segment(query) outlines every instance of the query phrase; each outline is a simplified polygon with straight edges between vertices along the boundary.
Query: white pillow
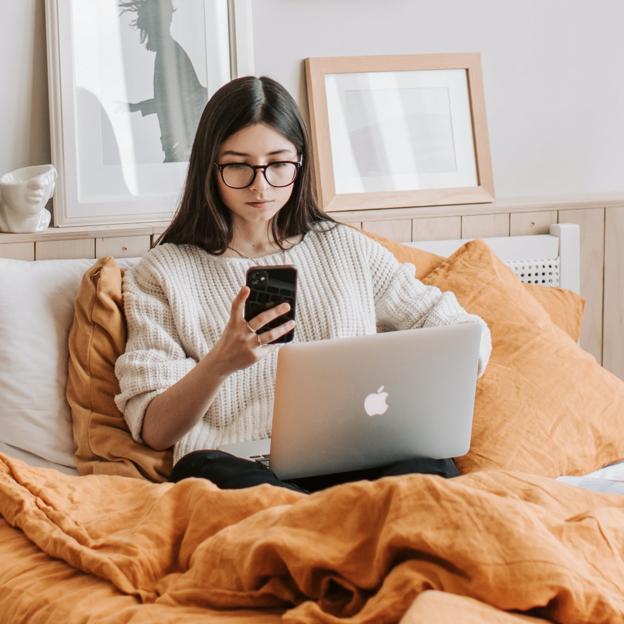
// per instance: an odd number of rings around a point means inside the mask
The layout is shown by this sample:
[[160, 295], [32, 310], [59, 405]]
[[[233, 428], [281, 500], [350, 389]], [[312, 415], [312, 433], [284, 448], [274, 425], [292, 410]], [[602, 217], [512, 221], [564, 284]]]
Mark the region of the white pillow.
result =
[[95, 263], [92, 259], [26, 261], [0, 258], [0, 441], [53, 462], [67, 466], [75, 466], [73, 437], [69, 406], [65, 399], [68, 353], [68, 335], [73, 319], [74, 301], [82, 276]]
[[15, 448], [4, 443], [0, 442], [0, 452], [11, 458], [14, 458], [23, 461], [31, 466], [47, 468], [51, 468], [70, 475], [78, 476], [78, 472], [76, 468], [63, 465], [57, 463], [51, 462], [20, 449]]

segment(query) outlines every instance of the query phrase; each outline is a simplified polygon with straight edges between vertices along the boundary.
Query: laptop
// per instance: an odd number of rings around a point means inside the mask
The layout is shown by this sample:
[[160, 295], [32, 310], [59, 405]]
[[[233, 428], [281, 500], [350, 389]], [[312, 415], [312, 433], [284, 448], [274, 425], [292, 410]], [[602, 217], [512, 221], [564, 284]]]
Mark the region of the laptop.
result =
[[465, 323], [451, 326], [424, 328], [285, 345], [278, 353], [271, 439], [219, 446], [221, 450], [265, 464], [281, 479], [323, 475], [375, 467], [417, 457], [446, 458], [464, 455], [469, 451], [476, 389], [481, 329], [477, 323]]

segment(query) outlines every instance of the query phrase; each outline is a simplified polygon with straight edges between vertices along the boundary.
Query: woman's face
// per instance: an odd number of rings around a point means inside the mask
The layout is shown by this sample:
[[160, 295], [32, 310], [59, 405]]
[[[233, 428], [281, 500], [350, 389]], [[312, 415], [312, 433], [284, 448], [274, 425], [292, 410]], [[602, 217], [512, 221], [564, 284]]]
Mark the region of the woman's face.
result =
[[[253, 165], [264, 165], [278, 161], [298, 161], [296, 146], [274, 129], [264, 124], [258, 123], [241, 129], [224, 141], [219, 152], [217, 162], [222, 165], [228, 163], [243, 163]], [[273, 187], [269, 184], [260, 170], [256, 170], [256, 176], [249, 187], [241, 189], [234, 189], [227, 186], [217, 170], [217, 185], [222, 200], [232, 213], [233, 222], [239, 220], [251, 226], [269, 222], [289, 200], [293, 190], [293, 184], [281, 188]]]

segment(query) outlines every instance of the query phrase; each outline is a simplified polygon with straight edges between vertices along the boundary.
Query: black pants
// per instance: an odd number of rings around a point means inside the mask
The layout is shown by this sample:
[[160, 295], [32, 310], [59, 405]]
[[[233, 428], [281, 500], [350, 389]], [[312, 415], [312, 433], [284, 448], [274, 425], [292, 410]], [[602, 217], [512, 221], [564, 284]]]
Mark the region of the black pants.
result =
[[335, 474], [301, 478], [285, 481], [281, 480], [269, 469], [254, 461], [243, 459], [219, 450], [198, 450], [183, 457], [174, 465], [169, 481], [176, 482], [188, 477], [199, 477], [208, 479], [222, 489], [240, 489], [266, 483], [306, 493], [318, 491], [339, 484], [361, 480], [374, 480], [384, 477], [418, 473], [438, 475], [447, 478], [460, 475], [453, 459], [441, 459], [417, 458], [379, 467]]

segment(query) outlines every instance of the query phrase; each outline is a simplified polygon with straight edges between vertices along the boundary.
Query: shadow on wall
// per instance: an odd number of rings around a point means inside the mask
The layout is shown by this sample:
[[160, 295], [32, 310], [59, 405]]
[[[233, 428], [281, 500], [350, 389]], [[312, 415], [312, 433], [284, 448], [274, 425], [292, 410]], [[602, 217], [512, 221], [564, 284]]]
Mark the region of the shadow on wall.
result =
[[150, 99], [127, 104], [129, 112], [139, 112], [144, 116], [153, 114], [157, 116], [161, 134], [161, 143], [165, 162], [188, 161], [196, 129], [204, 107], [207, 101], [207, 88], [200, 83], [189, 56], [170, 33], [174, 10], [171, 0], [119, 0], [120, 13], [132, 12], [138, 14], [130, 24], [139, 31], [141, 44], [144, 44], [147, 50], [155, 52], [154, 71], [154, 96]]

